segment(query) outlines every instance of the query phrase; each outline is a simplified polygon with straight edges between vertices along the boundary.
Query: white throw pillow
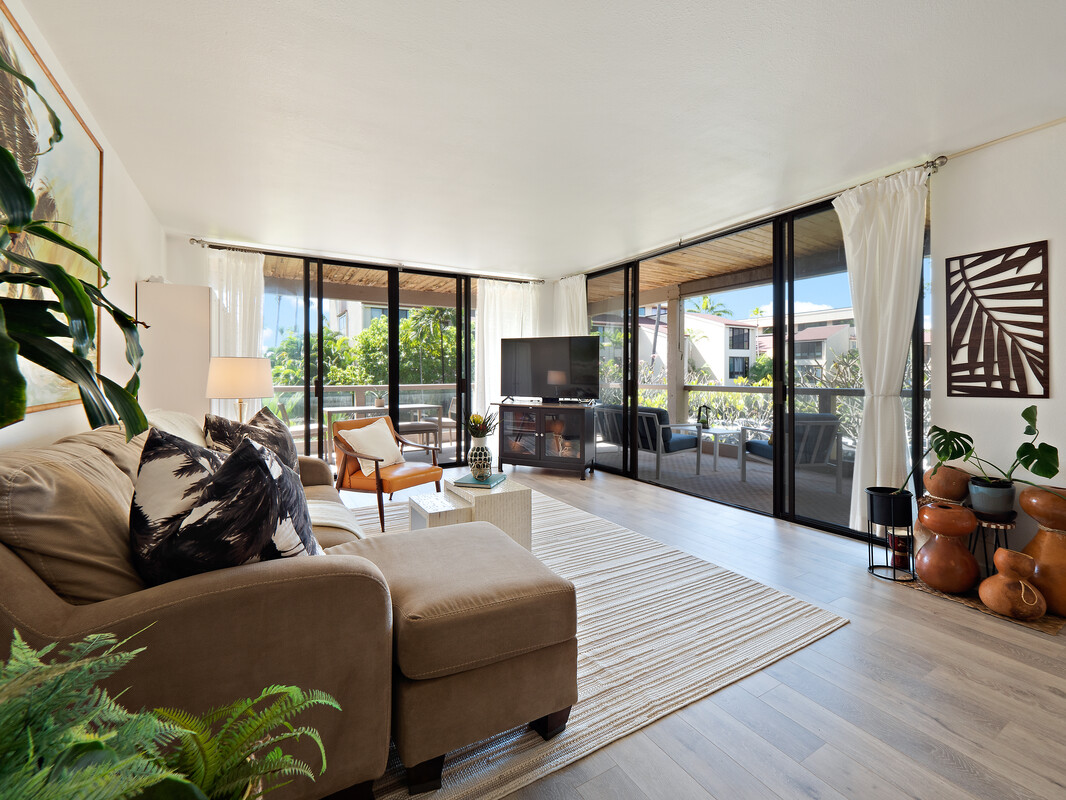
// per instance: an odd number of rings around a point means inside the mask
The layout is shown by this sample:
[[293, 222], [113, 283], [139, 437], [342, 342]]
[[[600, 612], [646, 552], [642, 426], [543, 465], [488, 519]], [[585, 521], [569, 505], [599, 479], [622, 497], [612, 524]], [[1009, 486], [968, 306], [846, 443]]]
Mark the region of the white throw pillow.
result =
[[[340, 435], [355, 451], [384, 459], [378, 464], [382, 468], [405, 461], [385, 418], [381, 418], [361, 428], [340, 430]], [[361, 471], [368, 476], [373, 476], [375, 462], [368, 459], [358, 459]]]
[[151, 426], [180, 437], [200, 447], [207, 447], [206, 439], [202, 420], [182, 412], [163, 409], [154, 409], [146, 413], [147, 420]]

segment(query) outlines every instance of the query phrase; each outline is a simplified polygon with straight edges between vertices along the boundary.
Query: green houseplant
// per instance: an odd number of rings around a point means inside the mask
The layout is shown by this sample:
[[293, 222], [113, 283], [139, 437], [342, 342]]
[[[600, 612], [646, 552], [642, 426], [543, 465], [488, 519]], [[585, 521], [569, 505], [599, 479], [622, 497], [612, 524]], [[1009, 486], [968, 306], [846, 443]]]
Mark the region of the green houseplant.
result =
[[[37, 199], [12, 150], [0, 147], [0, 210], [4, 218], [0, 228], [0, 284], [9, 287], [8, 296], [0, 297], [0, 428], [24, 419], [26, 408], [26, 381], [17, 362], [18, 355], [76, 384], [91, 427], [124, 422], [128, 438], [146, 429], [147, 423], [137, 399], [141, 350], [137, 328], [140, 323], [109, 301], [95, 284], [74, 277], [61, 266], [34, 258], [32, 244], [38, 240], [62, 247], [97, 267], [106, 287], [109, 277], [98, 260], [89, 250], [56, 231], [54, 222], [35, 218]], [[125, 336], [126, 358], [134, 373], [124, 387], [96, 371], [91, 359], [97, 331], [97, 309], [108, 314]], [[33, 91], [47, 108], [51, 130], [48, 151], [63, 139], [59, 119], [32, 82], [0, 57], [0, 69]], [[53, 296], [36, 297], [45, 289]], [[70, 340], [69, 348], [56, 340]]]
[[917, 469], [921, 467], [926, 456], [932, 452], [936, 457], [936, 463], [931, 471], [934, 475], [946, 461], [965, 458], [974, 451], [972, 437], [964, 433], [947, 430], [935, 425], [930, 427], [928, 434], [929, 447], [914, 463], [899, 487], [867, 487], [868, 505], [868, 517], [872, 523], [892, 527], [902, 527], [910, 524], [912, 493], [905, 488]]
[[290, 719], [315, 705], [324, 705], [340, 710], [340, 705], [328, 693], [317, 691], [305, 692], [293, 686], [272, 686], [265, 688], [258, 698], [240, 700], [197, 716], [177, 709], [156, 709], [155, 714], [162, 720], [175, 726], [177, 746], [165, 754], [166, 762], [171, 769], [185, 776], [211, 800], [238, 800], [256, 798], [287, 782], [286, 778], [300, 775], [314, 779], [314, 772], [309, 765], [282, 750], [282, 742], [308, 737], [317, 745], [322, 761], [322, 772], [326, 767], [325, 749], [317, 730], [308, 726], [294, 727]]
[[153, 714], [128, 712], [95, 683], [126, 665], [140, 650], [120, 652], [121, 643], [109, 634], [95, 634], [60, 650], [54, 643], [37, 650], [29, 646], [15, 630], [8, 661], [0, 663], [0, 799], [11, 800], [79, 799], [122, 800], [137, 798], [144, 800], [205, 800], [200, 790], [165, 765], [160, 754], [177, 730]]
[[1023, 435], [1027, 440], [1022, 442], [1016, 451], [1014, 460], [1004, 469], [971, 451], [964, 460], [974, 462], [982, 475], [970, 478], [970, 496], [975, 512], [990, 520], [1001, 520], [1009, 517], [1013, 510], [1015, 494], [1015, 482], [1047, 489], [1031, 481], [1015, 477], [1015, 473], [1021, 466], [1037, 476], [1049, 479], [1055, 477], [1059, 471], [1058, 448], [1046, 443], [1037, 443], [1039, 432], [1037, 425], [1037, 406], [1031, 405], [1020, 412], [1025, 425]]

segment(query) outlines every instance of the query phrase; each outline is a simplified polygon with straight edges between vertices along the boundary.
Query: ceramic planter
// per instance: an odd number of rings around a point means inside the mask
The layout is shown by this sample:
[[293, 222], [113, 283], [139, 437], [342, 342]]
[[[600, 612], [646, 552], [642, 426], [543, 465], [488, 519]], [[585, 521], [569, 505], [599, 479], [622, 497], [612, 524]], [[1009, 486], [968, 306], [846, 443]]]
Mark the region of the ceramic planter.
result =
[[970, 473], [960, 469], [946, 465], [942, 465], [934, 472], [934, 468], [931, 468], [924, 473], [923, 480], [926, 492], [935, 499], [957, 503], [961, 503], [969, 493], [969, 482], [972, 477]]
[[1029, 555], [999, 547], [994, 555], [994, 560], [998, 573], [989, 577], [982, 582], [979, 588], [979, 594], [982, 601], [988, 608], [1000, 614], [1021, 620], [1037, 619], [1045, 614], [1047, 608], [1045, 598], [1032, 582], [1036, 566], [1035, 560]]
[[868, 502], [868, 518], [871, 523], [888, 527], [909, 527], [912, 522], [912, 504], [913, 496], [911, 492], [906, 490], [898, 493], [895, 487], [866, 487]]
[[[1066, 616], [1066, 532], [1066, 500], [1037, 487], [1029, 487], [1022, 492], [1019, 501], [1021, 509], [1035, 520], [1040, 527], [1036, 535], [1022, 551], [1026, 554], [1032, 556], [1036, 563], [1032, 581], [1044, 596], [1048, 612], [1061, 616]], [[1066, 495], [1066, 489], [1056, 488], [1057, 492]]]
[[977, 528], [977, 518], [971, 510], [962, 506], [943, 503], [932, 503], [921, 508], [918, 514], [919, 522], [934, 535], [916, 555], [916, 573], [929, 587], [951, 594], [966, 592], [976, 584], [979, 577], [979, 568], [976, 560], [966, 547], [963, 539]]
[[480, 481], [486, 481], [492, 473], [492, 454], [487, 445], [487, 437], [471, 437], [472, 444], [468, 456], [468, 463], [473, 477]]
[[980, 519], [995, 522], [1006, 522], [1011, 520], [1014, 510], [1015, 488], [1013, 482], [992, 482], [980, 477], [972, 477], [969, 482], [970, 500], [974, 511]]

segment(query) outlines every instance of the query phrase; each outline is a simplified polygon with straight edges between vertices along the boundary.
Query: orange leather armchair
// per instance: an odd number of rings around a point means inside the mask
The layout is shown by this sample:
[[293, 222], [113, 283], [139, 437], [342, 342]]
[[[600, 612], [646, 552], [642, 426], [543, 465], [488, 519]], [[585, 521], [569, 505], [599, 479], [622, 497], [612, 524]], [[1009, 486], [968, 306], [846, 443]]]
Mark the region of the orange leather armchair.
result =
[[[381, 418], [377, 417], [338, 421], [333, 424], [332, 432], [338, 468], [336, 486], [337, 490], [344, 490], [377, 494], [380, 525], [384, 532], [384, 507], [383, 494], [388, 491], [391, 500], [394, 492], [424, 483], [435, 482], [436, 491], [441, 492], [440, 481], [444, 472], [437, 464], [437, 453], [441, 447], [410, 441], [397, 434], [390, 417], [385, 416], [386, 423], [398, 445], [425, 450], [432, 455], [432, 465], [415, 462], [405, 462], [381, 467], [382, 458], [354, 451], [339, 432], [343, 430], [356, 429], [371, 424]], [[374, 461], [374, 474], [364, 473], [361, 469], [358, 459]]]

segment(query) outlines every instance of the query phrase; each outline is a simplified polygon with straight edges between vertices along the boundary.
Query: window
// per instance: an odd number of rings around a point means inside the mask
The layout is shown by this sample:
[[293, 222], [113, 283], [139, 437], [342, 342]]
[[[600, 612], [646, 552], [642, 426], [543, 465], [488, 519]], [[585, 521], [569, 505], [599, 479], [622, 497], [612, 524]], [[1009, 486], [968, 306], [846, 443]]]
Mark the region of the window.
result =
[[729, 376], [731, 380], [739, 377], [747, 377], [749, 370], [749, 357], [729, 357]]
[[749, 339], [749, 330], [745, 328], [730, 327], [730, 341], [729, 348], [735, 350], [746, 350], [750, 348]]
[[822, 348], [823, 342], [819, 341], [807, 342], [795, 342], [795, 357], [798, 359], [820, 359], [822, 356]]
[[349, 336], [349, 330], [348, 311], [347, 310], [340, 312], [337, 316], [337, 329], [340, 334], [344, 336]]

